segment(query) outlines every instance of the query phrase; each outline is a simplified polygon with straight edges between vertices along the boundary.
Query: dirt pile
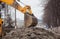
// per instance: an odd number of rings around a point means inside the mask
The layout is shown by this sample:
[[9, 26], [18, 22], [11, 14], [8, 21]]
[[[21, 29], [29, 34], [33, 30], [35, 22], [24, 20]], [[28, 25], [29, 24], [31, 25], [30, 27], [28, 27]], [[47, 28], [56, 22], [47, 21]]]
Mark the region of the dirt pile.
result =
[[19, 29], [15, 29], [13, 30], [8, 34], [1, 39], [59, 39], [55, 37], [57, 36], [56, 35], [50, 31], [40, 28], [23, 28], [23, 27]]

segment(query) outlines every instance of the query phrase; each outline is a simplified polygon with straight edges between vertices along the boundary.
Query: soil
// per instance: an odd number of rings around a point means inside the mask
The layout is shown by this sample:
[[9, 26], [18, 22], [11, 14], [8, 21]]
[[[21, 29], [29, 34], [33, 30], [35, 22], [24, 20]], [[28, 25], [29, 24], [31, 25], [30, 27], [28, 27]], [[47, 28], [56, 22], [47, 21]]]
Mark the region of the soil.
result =
[[60, 38], [60, 35], [57, 35], [54, 33], [52, 31], [41, 28], [31, 28], [33, 27], [29, 28], [27, 28], [23, 27], [18, 29], [14, 29], [10, 32], [6, 34], [8, 35], [4, 36], [3, 37], [2, 39], [60, 39], [59, 36]]

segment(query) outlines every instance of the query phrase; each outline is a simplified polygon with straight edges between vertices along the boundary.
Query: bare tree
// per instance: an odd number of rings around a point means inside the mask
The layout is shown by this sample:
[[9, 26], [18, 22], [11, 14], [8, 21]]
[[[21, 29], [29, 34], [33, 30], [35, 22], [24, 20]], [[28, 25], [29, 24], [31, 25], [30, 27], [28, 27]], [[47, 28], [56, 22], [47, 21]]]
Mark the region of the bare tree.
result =
[[56, 27], [60, 26], [60, 0], [49, 0], [45, 7], [44, 12], [45, 10], [43, 21], [44, 19], [44, 23], [46, 23], [49, 27], [53, 26], [51, 27]]

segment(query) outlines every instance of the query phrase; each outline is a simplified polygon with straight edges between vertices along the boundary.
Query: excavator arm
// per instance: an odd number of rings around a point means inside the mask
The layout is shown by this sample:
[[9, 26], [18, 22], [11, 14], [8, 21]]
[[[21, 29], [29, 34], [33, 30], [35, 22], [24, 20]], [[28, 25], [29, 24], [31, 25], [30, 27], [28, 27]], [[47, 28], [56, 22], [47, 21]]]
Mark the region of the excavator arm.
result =
[[1, 2], [5, 2], [4, 3], [13, 7], [25, 14], [27, 11], [29, 14], [33, 14], [32, 13], [31, 7], [27, 5], [27, 6], [24, 7], [20, 6], [21, 5], [17, 3], [16, 0], [0, 0]]
[[[32, 26], [36, 26], [38, 21], [37, 20], [37, 19], [33, 14], [30, 6], [26, 5], [28, 6], [23, 7], [19, 4], [15, 1], [17, 0], [0, 0], [0, 1], [5, 3], [6, 4], [11, 6], [15, 8], [25, 14], [24, 15], [25, 26], [29, 27]], [[26, 13], [27, 13], [27, 14], [26, 15]]]

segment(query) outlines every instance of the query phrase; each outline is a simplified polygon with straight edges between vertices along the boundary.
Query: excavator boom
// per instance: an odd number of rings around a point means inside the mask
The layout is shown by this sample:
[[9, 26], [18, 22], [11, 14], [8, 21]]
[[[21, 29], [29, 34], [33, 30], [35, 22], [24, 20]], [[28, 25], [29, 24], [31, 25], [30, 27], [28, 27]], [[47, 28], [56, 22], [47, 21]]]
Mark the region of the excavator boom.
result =
[[4, 3], [13, 7], [25, 14], [27, 12], [29, 12], [29, 14], [33, 14], [32, 13], [31, 7], [27, 5], [28, 6], [23, 7], [18, 4], [15, 0], [8, 0], [10, 1], [6, 0], [0, 0], [1, 2], [5, 2]]

